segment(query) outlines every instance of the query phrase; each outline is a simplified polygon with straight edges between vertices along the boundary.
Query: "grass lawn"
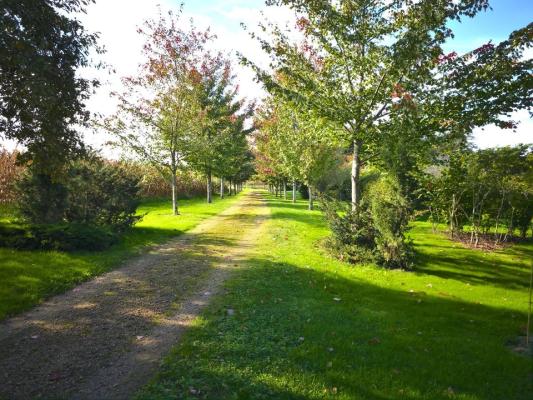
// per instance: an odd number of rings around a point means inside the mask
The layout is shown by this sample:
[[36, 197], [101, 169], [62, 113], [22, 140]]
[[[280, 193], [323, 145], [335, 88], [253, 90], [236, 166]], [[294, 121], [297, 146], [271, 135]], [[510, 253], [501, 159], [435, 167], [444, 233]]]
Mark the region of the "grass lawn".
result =
[[[162, 242], [194, 227], [203, 220], [217, 214], [231, 205], [237, 197], [233, 196], [222, 200], [217, 199], [209, 206], [204, 199], [181, 200], [179, 205], [181, 214], [178, 218], [171, 215], [171, 202], [164, 200], [142, 202], [138, 210], [139, 214], [146, 214], [142, 220], [116, 245], [107, 250], [98, 252], [24, 251], [4, 248], [0, 248], [0, 319], [16, 314], [33, 306], [49, 296], [63, 292], [88, 279], [118, 266], [125, 260], [143, 251], [149, 246]], [[6, 223], [14, 215], [4, 206], [0, 215], [0, 223]]]
[[268, 196], [273, 217], [265, 223], [261, 241], [250, 256], [247, 267], [238, 271], [226, 286], [227, 292], [215, 300], [165, 360], [157, 377], [138, 395], [139, 399], [207, 398], [212, 399], [480, 399], [519, 400], [531, 399], [533, 391], [533, 364], [530, 357], [512, 352], [506, 344], [523, 333], [526, 319], [529, 266], [533, 256], [533, 244], [523, 245], [492, 253], [466, 249], [442, 236], [433, 234], [429, 223], [417, 222], [410, 233], [416, 245], [417, 259], [415, 272], [389, 271], [370, 266], [353, 266], [331, 259], [317, 248], [316, 242], [328, 233], [319, 211], [308, 212], [306, 201], [299, 201], [296, 205]]

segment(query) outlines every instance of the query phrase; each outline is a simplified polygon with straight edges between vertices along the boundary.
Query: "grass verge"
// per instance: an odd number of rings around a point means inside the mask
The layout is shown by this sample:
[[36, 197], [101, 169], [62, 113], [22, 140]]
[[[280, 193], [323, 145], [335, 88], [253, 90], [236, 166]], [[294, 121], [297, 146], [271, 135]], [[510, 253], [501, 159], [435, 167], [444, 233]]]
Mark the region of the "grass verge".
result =
[[[216, 199], [214, 203], [207, 205], [203, 199], [180, 200], [180, 217], [171, 216], [171, 202], [163, 200], [144, 201], [138, 209], [138, 214], [146, 214], [142, 220], [122, 238], [121, 242], [105, 251], [95, 252], [24, 251], [5, 248], [0, 248], [0, 319], [16, 314], [33, 306], [49, 296], [63, 292], [88, 279], [117, 267], [126, 260], [145, 251], [148, 247], [168, 240], [194, 227], [207, 218], [215, 215], [227, 208], [235, 201], [237, 197], [233, 196], [222, 200]], [[0, 217], [0, 222], [8, 222], [8, 216]]]
[[415, 272], [389, 271], [370, 266], [353, 266], [331, 259], [316, 248], [316, 242], [329, 233], [319, 212], [308, 212], [304, 201], [295, 204], [268, 196], [271, 218], [264, 225], [260, 241], [250, 254], [246, 265], [226, 284], [226, 293], [216, 299], [166, 358], [156, 378], [138, 394], [138, 399], [393, 399], [529, 399], [533, 390], [532, 358], [510, 351], [508, 342], [522, 334], [526, 320], [528, 272], [533, 253], [533, 244], [526, 244], [491, 253], [467, 249], [431, 231], [430, 224], [417, 222], [411, 232], [416, 246], [417, 259]]

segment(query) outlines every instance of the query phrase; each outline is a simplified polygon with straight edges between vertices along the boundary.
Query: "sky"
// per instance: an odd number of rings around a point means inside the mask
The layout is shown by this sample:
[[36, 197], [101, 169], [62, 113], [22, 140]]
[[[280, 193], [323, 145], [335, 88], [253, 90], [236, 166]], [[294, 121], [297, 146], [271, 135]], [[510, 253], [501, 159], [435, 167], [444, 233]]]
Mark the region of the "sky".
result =
[[[106, 48], [107, 53], [100, 57], [117, 72], [111, 75], [104, 71], [82, 70], [81, 75], [99, 77], [103, 84], [87, 104], [91, 111], [106, 115], [114, 112], [115, 104], [108, 94], [112, 91], [120, 89], [120, 77], [136, 74], [138, 64], [142, 61], [141, 50], [143, 42], [135, 30], [148, 18], [157, 16], [159, 6], [163, 10], [179, 8], [181, 0], [96, 0], [80, 18], [89, 31], [100, 32], [100, 44]], [[283, 8], [264, 6], [264, 0], [184, 0], [184, 13], [189, 18], [193, 18], [196, 25], [201, 28], [209, 28], [218, 36], [213, 46], [234, 56], [237, 51], [258, 63], [264, 65], [268, 61], [256, 42], [240, 26], [244, 23], [251, 29], [255, 28], [259, 21], [269, 20], [282, 25], [288, 23], [293, 24], [294, 19], [290, 10]], [[508, 37], [511, 32], [526, 25], [533, 20], [533, 0], [491, 0], [492, 10], [479, 14], [474, 18], [451, 24], [456, 36], [447, 46], [445, 50], [461, 53], [475, 48], [491, 40], [496, 43]], [[509, 130], [502, 130], [494, 126], [488, 126], [483, 129], [476, 129], [473, 133], [473, 141], [479, 148], [527, 143], [533, 143], [533, 122], [526, 111], [513, 114], [514, 119], [521, 121], [516, 133]], [[250, 99], [264, 97], [264, 91], [254, 79], [253, 72], [235, 63], [241, 95]], [[86, 132], [85, 141], [97, 148], [103, 148], [109, 139], [104, 132]], [[533, 56], [533, 52], [529, 52], [528, 57]]]

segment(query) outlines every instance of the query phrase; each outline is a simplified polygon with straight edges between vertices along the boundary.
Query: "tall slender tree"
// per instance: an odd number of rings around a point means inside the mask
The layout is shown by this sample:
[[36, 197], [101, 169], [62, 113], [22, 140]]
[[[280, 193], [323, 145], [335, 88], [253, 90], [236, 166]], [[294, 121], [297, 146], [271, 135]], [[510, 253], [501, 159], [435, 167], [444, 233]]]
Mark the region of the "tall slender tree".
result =
[[217, 54], [202, 65], [202, 78], [200, 83], [199, 102], [202, 112], [202, 121], [201, 128], [195, 131], [190, 139], [187, 150], [187, 162], [205, 176], [207, 182], [206, 189], [208, 203], [212, 203], [212, 181], [213, 175], [224, 176], [222, 171], [224, 164], [224, 152], [227, 140], [231, 136], [236, 118], [243, 106], [243, 100], [237, 100], [238, 88], [234, 83], [235, 78], [232, 74], [230, 61], [221, 54]]
[[188, 28], [182, 28], [182, 7], [177, 14], [169, 13], [168, 17], [160, 15], [158, 20], [148, 20], [143, 28], [139, 29], [139, 33], [145, 37], [144, 53], [145, 57], [138, 76], [123, 78], [125, 92], [115, 94], [119, 102], [117, 113], [104, 121], [104, 126], [116, 135], [125, 150], [130, 151], [153, 165], [169, 182], [172, 192], [172, 204], [173, 214], [178, 215], [176, 171], [183, 165], [183, 160], [191, 139], [196, 136], [205, 117], [200, 101], [203, 67], [210, 59], [210, 54], [206, 49], [206, 44], [214, 37], [207, 31], [198, 31], [192, 23]]

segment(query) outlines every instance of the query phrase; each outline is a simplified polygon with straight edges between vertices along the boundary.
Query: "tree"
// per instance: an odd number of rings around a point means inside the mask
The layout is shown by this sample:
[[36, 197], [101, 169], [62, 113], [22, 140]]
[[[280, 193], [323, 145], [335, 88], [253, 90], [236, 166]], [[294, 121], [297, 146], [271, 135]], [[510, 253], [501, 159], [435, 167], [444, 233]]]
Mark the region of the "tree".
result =
[[206, 177], [207, 183], [207, 202], [212, 203], [212, 175], [224, 176], [224, 149], [226, 145], [227, 139], [231, 137], [234, 122], [243, 106], [243, 100], [237, 100], [238, 91], [234, 83], [234, 76], [232, 75], [230, 61], [218, 54], [202, 65], [202, 78], [200, 83], [199, 102], [203, 117], [203, 125], [191, 135], [190, 141], [187, 152], [187, 162]]
[[82, 125], [88, 121], [89, 113], [84, 104], [99, 82], [80, 77], [76, 72], [78, 68], [90, 66], [89, 53], [91, 49], [102, 51], [97, 45], [97, 35], [88, 33], [79, 21], [71, 14], [82, 12], [92, 0], [3, 0], [0, 9], [0, 112], [0, 132], [5, 138], [15, 140], [27, 148], [21, 160], [31, 160], [36, 168], [44, 174], [57, 176], [67, 161], [80, 152], [82, 145], [81, 137], [75, 128], [75, 124]]
[[123, 79], [125, 91], [119, 94], [115, 94], [119, 102], [117, 113], [104, 121], [104, 125], [109, 131], [113, 132], [127, 151], [132, 151], [138, 156], [151, 163], [169, 182], [172, 189], [172, 205], [174, 216], [179, 214], [177, 201], [176, 176], [192, 139], [197, 135], [203, 120], [200, 96], [202, 89], [202, 68], [209, 59], [209, 53], [204, 46], [213, 38], [209, 31], [200, 32], [191, 24], [186, 30], [180, 27], [181, 23], [182, 7], [177, 15], [169, 13], [168, 19], [161, 15], [158, 20], [148, 20], [139, 33], [145, 37], [144, 54], [146, 58], [138, 76]]
[[231, 117], [229, 128], [224, 131], [224, 136], [220, 142], [219, 151], [217, 159], [217, 173], [221, 181], [221, 197], [223, 197], [225, 179], [229, 181], [231, 195], [231, 183], [241, 183], [247, 180], [253, 174], [253, 167], [252, 162], [253, 158], [248, 141], [248, 135], [254, 130], [253, 126], [249, 128], [245, 128], [245, 123], [248, 117], [252, 114], [254, 107], [252, 103], [245, 112]]
[[272, 100], [271, 108], [260, 124], [260, 135], [269, 139], [263, 141], [262, 146], [257, 149], [263, 153], [273, 166], [269, 167], [276, 169], [279, 179], [283, 182], [288, 174], [293, 180], [297, 177], [303, 181], [309, 188], [309, 210], [313, 209], [314, 190], [319, 180], [335, 163], [337, 152], [333, 142], [324, 139], [333, 136], [329, 131], [336, 128], [323, 119], [319, 119], [308, 113], [292, 108], [287, 104], [280, 101]]
[[273, 118], [276, 125], [276, 134], [273, 135], [273, 138], [276, 142], [276, 146], [279, 150], [279, 156], [284, 175], [291, 179], [292, 183], [292, 202], [295, 202], [296, 196], [296, 181], [302, 181], [301, 168], [301, 155], [298, 138], [298, 123], [296, 113], [288, 104], [279, 101], [273, 103]]
[[518, 229], [523, 238], [530, 227], [533, 214], [533, 188], [532, 182], [533, 170], [533, 158], [531, 154], [531, 146], [520, 145], [518, 146], [479, 150], [475, 151], [468, 149], [460, 153], [452, 153], [438, 176], [429, 176], [426, 180], [428, 205], [436, 222], [448, 222], [451, 237], [458, 236], [466, 225], [470, 234], [469, 243], [477, 247], [482, 234], [488, 239], [489, 234], [493, 236], [495, 244], [507, 240]]
[[[464, 63], [455, 65], [455, 70], [443, 70], [444, 62], [456, 56], [443, 54], [442, 45], [453, 33], [447, 26], [450, 21], [472, 16], [488, 7], [488, 0], [436, 1], [367, 0], [363, 1], [347, 0], [335, 1], [313, 0], [270, 0], [269, 4], [286, 4], [298, 15], [297, 26], [304, 36], [304, 42], [299, 46], [294, 44], [280, 28], [272, 27], [272, 40], [259, 39], [263, 48], [272, 58], [271, 66], [276, 75], [263, 70], [246, 59], [242, 61], [253, 67], [268, 90], [343, 127], [343, 131], [333, 131], [336, 136], [351, 143], [352, 159], [351, 185], [352, 189], [352, 209], [357, 210], [361, 199], [360, 176], [361, 165], [378, 160], [387, 126], [396, 113], [408, 108], [420, 108], [422, 117], [427, 119], [421, 127], [428, 134], [435, 134], [448, 118], [458, 118], [461, 111], [468, 111], [471, 118], [468, 127], [481, 126], [523, 105], [531, 91], [530, 62], [521, 60], [530, 29], [511, 37], [500, 50], [494, 50], [492, 56], [463, 58]], [[510, 88], [520, 88], [515, 96], [504, 99]], [[456, 73], [460, 76], [459, 83], [453, 84]], [[496, 88], [494, 97], [489, 96], [491, 87]], [[487, 72], [492, 69], [498, 70], [494, 75]], [[430, 113], [438, 108], [442, 112], [434, 114]], [[470, 132], [455, 129], [463, 135]], [[468, 84], [473, 81], [481, 86]]]

